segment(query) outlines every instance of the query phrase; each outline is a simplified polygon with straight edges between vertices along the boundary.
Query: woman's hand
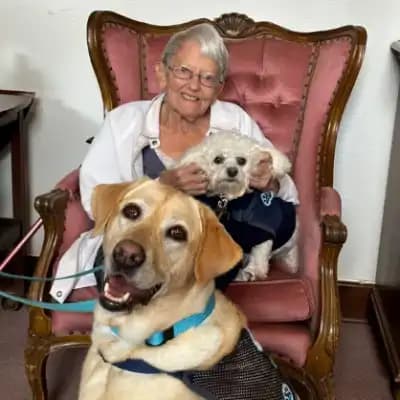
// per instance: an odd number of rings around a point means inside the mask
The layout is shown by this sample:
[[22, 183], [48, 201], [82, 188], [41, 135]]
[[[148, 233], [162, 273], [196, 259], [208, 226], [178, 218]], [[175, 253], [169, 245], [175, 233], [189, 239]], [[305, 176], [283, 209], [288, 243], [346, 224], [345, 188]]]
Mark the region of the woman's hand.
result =
[[249, 185], [253, 188], [263, 192], [270, 191], [277, 193], [279, 190], [279, 181], [272, 178], [272, 167], [270, 159], [261, 159], [257, 165], [251, 173], [250, 178]]
[[159, 181], [162, 183], [167, 184], [176, 188], [188, 194], [193, 195], [198, 195], [203, 194], [207, 191], [208, 183], [208, 179], [206, 175], [203, 170], [198, 167], [195, 163], [192, 163], [173, 169], [163, 171], [160, 176]]

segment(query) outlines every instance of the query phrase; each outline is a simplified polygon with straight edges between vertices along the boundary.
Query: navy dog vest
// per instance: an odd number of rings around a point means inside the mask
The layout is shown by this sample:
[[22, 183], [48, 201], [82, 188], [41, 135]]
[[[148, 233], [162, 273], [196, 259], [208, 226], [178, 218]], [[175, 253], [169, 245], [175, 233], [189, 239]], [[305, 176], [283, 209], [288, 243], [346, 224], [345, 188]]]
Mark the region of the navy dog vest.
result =
[[[265, 193], [255, 190], [252, 193], [248, 193], [237, 199], [232, 200], [228, 202], [223, 213], [220, 218], [221, 222], [232, 237], [242, 248], [245, 253], [249, 253], [253, 247], [267, 240], [273, 240], [273, 249], [279, 248], [289, 240], [293, 234], [295, 228], [296, 218], [296, 213], [294, 204], [285, 201], [280, 198], [273, 196], [270, 192]], [[196, 197], [197, 199], [208, 205], [214, 210], [218, 208], [219, 197], [208, 197], [204, 195]]]

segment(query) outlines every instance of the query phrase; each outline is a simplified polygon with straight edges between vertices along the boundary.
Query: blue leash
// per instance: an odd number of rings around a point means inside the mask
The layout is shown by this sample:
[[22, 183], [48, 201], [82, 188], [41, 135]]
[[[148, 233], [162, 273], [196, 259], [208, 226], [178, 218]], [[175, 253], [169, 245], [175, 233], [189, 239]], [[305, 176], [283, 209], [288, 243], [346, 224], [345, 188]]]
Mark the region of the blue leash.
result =
[[38, 281], [45, 281], [45, 282], [58, 280], [62, 280], [69, 279], [86, 275], [88, 274], [97, 272], [99, 270], [104, 270], [104, 266], [98, 266], [86, 271], [83, 271], [75, 274], [63, 276], [56, 278], [50, 277], [46, 278], [40, 277], [35, 277], [29, 276], [10, 273], [2, 272], [0, 270], [0, 277], [11, 278], [19, 280]]
[[93, 312], [97, 300], [89, 300], [67, 303], [58, 303], [44, 302], [31, 300], [10, 294], [4, 291], [0, 291], [0, 297], [4, 297], [17, 302], [24, 304], [28, 306], [41, 308], [53, 311], [73, 312], [84, 313], [89, 313]]
[[[31, 300], [5, 292], [0, 290], [0, 296], [8, 299], [12, 301], [18, 302], [28, 306], [41, 308], [53, 311], [73, 312], [84, 313], [89, 313], [93, 312], [97, 300], [93, 299], [68, 303], [44, 302]], [[96, 271], [104, 269], [104, 266], [99, 266], [92, 269], [74, 274], [55, 278], [45, 278], [33, 277], [2, 272], [0, 272], [0, 278], [3, 277], [33, 281], [50, 281], [68, 279], [74, 278], [93, 273]]]

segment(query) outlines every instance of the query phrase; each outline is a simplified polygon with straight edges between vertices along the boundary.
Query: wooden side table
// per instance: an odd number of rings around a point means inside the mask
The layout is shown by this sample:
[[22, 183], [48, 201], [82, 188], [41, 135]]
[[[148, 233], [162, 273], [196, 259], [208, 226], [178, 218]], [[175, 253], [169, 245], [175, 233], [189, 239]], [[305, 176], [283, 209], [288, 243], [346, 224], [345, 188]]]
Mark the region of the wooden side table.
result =
[[[26, 125], [26, 116], [34, 100], [34, 93], [17, 91], [0, 90], [0, 150], [9, 145], [11, 153], [12, 193], [13, 214], [11, 218], [0, 218], [0, 254], [4, 257], [21, 238], [28, 228], [28, 191], [27, 168]], [[12, 281], [4, 279], [0, 279], [0, 288], [17, 294], [22, 295], [24, 291], [23, 284], [19, 281]], [[23, 261], [24, 251], [23, 249], [15, 260], [8, 266], [7, 270], [17, 273], [23, 273]], [[14, 306], [11, 304], [2, 302], [3, 305]]]
[[[375, 287], [371, 294], [373, 316], [378, 332], [383, 344], [382, 348], [386, 356], [391, 375], [394, 394], [396, 400], [400, 400], [400, 315], [399, 311], [400, 303], [400, 232], [398, 228], [400, 221], [399, 197], [400, 189], [400, 94], [398, 100], [392, 145], [384, 211]], [[390, 47], [400, 66], [400, 41], [397, 41]]]

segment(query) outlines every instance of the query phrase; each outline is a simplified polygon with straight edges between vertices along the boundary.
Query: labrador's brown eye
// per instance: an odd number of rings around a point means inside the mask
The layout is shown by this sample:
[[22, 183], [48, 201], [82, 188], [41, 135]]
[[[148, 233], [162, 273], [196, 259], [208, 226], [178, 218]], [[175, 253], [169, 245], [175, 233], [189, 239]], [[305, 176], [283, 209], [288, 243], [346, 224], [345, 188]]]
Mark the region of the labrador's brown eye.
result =
[[168, 237], [176, 241], [182, 242], [187, 240], [187, 232], [185, 228], [180, 225], [176, 225], [169, 228], [166, 233]]
[[237, 163], [239, 166], [243, 166], [245, 165], [247, 161], [246, 158], [242, 157], [237, 157], [236, 159]]
[[216, 156], [213, 161], [216, 164], [220, 164], [224, 162], [224, 157], [219, 155], [220, 156]]
[[129, 203], [125, 205], [122, 210], [122, 214], [127, 218], [131, 220], [135, 220], [140, 217], [141, 213], [141, 209], [137, 204], [131, 203]]

